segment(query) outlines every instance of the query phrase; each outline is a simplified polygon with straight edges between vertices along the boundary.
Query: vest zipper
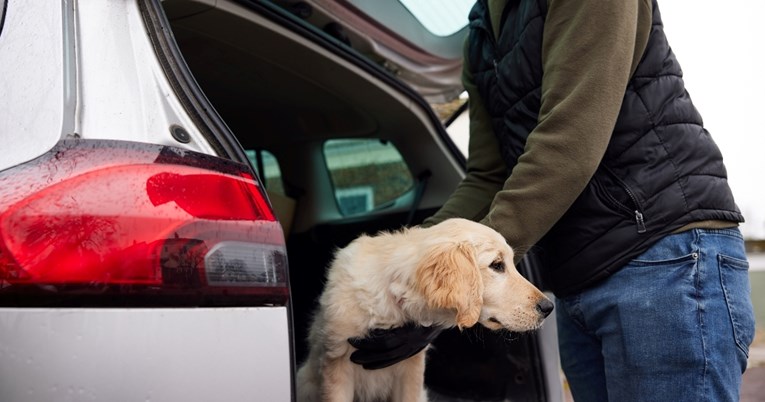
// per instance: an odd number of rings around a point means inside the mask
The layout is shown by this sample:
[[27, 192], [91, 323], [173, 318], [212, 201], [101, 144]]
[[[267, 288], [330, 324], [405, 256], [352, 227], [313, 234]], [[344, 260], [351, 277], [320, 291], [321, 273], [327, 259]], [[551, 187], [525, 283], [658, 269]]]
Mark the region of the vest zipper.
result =
[[645, 223], [645, 219], [643, 214], [641, 205], [632, 190], [615, 174], [607, 167], [603, 166], [603, 168], [619, 185], [627, 194], [632, 202], [635, 208], [633, 212], [638, 234], [647, 233], [647, 228]]
[[643, 215], [639, 210], [634, 210], [635, 214], [636, 222], [638, 230], [638, 233], [644, 233], [647, 231], [644, 220]]
[[482, 30], [488, 39], [491, 45], [492, 54], [493, 54], [492, 58], [492, 62], [495, 74], [498, 75], [497, 46], [497, 38], [495, 37], [492, 29], [488, 28], [480, 21], [479, 22], [471, 25], [471, 27]]
[[636, 208], [634, 212], [635, 214], [635, 219], [637, 227], [637, 232], [640, 234], [644, 233], [647, 231], [643, 214], [642, 214], [640, 205], [637, 200], [637, 199], [631, 190], [623, 182], [619, 181], [620, 184], [627, 193], [632, 201]]

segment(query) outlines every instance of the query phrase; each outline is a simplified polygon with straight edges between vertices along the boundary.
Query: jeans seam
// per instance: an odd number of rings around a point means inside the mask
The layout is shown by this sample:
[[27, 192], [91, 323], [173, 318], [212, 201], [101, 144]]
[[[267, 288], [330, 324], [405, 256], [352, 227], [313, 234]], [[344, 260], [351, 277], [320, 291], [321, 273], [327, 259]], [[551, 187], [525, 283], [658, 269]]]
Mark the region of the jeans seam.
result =
[[694, 231], [697, 235], [716, 235], [728, 237], [743, 240], [743, 236], [738, 228], [723, 228], [721, 229], [694, 229]]
[[704, 306], [701, 300], [703, 300], [703, 277], [706, 273], [704, 270], [704, 266], [701, 262], [705, 257], [705, 252], [704, 254], [699, 246], [702, 235], [702, 231], [697, 229], [693, 233], [693, 239], [691, 245], [692, 252], [699, 255], [694, 264], [695, 276], [695, 284], [697, 316], [699, 321], [700, 333], [700, 338], [703, 360], [703, 366], [701, 374], [701, 385], [698, 396], [702, 401], [705, 395], [709, 395], [707, 388], [707, 377], [709, 360], [707, 350], [706, 329], [704, 317]]

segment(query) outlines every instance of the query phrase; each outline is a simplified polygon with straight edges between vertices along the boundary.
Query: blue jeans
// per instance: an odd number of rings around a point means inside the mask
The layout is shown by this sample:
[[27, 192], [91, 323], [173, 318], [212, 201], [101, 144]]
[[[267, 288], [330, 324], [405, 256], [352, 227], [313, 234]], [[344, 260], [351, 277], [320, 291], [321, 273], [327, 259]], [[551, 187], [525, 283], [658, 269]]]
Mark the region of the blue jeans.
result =
[[754, 337], [754, 319], [744, 242], [739, 229], [695, 229], [665, 237], [620, 270], [602, 282], [579, 293], [558, 299], [556, 311], [561, 363], [576, 402], [602, 401], [738, 401], [742, 375], [746, 367], [749, 347]]

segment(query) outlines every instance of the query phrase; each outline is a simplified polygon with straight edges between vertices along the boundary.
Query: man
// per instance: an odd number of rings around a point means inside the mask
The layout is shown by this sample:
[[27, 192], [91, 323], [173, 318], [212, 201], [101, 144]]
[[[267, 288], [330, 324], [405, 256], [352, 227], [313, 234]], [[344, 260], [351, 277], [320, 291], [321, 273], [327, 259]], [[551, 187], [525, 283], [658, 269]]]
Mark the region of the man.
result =
[[[681, 69], [666, 40], [656, 0], [479, 0], [470, 13], [470, 33], [466, 42], [463, 81], [470, 97], [471, 134], [466, 176], [447, 203], [423, 225], [432, 225], [454, 215], [479, 221], [501, 232], [520, 257], [529, 249], [543, 260], [543, 275], [556, 296], [560, 354], [564, 371], [576, 401], [685, 400], [737, 401], [742, 375], [755, 329], [743, 239], [737, 227], [744, 220], [733, 200], [720, 152], [707, 131], [684, 86]], [[383, 354], [363, 350], [367, 345], [357, 342], [356, 362], [374, 367], [374, 361], [392, 364], [413, 351], [390, 346]], [[422, 347], [438, 330], [407, 327], [389, 331], [388, 342], [397, 339]]]

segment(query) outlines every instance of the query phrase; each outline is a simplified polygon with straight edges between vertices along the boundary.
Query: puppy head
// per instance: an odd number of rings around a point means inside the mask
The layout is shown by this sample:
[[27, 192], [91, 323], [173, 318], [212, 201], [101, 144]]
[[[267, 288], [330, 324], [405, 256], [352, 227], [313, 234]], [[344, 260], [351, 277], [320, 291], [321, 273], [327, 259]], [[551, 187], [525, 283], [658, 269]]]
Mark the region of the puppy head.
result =
[[493, 330], [504, 329], [516, 332], [533, 330], [539, 327], [552, 310], [554, 304], [538, 289], [519, 273], [514, 263], [514, 252], [499, 233], [485, 226], [476, 230], [483, 233], [477, 236], [478, 241], [474, 242], [476, 249], [476, 262], [484, 284], [483, 291], [483, 304], [479, 321], [484, 326]]
[[432, 247], [422, 260], [416, 270], [416, 285], [419, 291], [425, 297], [428, 307], [436, 309], [456, 309], [456, 324], [460, 329], [473, 326], [478, 322], [481, 313], [483, 288], [482, 278], [476, 266], [476, 260], [473, 247], [466, 242], [458, 243], [446, 242]]
[[457, 326], [462, 329], [480, 323], [491, 330], [504, 329], [515, 331], [526, 331], [538, 328], [552, 309], [552, 304], [543, 293], [524, 278], [517, 270], [513, 262], [514, 253], [501, 234], [482, 224], [462, 219], [450, 219], [430, 228], [432, 239], [444, 239], [427, 253], [417, 270], [417, 283], [429, 306], [433, 308], [455, 309]]

